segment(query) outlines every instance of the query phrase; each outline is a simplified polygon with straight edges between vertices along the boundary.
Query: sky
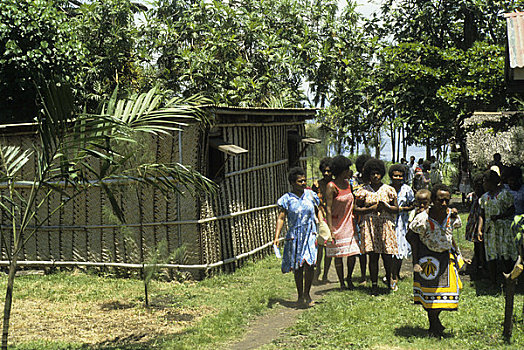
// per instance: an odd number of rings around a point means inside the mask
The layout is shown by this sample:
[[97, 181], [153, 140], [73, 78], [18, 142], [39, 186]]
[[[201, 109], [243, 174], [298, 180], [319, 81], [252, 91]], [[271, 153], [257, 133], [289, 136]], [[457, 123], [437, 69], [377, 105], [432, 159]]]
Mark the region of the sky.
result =
[[[365, 17], [369, 17], [371, 14], [379, 9], [379, 5], [381, 2], [381, 0], [356, 0], [357, 6], [357, 11], [364, 15]], [[339, 4], [340, 6], [348, 4], [346, 0], [339, 0]]]

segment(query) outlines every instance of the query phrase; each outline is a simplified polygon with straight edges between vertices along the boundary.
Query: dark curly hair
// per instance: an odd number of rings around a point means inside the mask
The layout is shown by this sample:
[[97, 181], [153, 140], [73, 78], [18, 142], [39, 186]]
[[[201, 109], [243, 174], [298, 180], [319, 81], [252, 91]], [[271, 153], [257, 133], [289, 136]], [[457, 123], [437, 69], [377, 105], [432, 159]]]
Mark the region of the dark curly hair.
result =
[[344, 171], [349, 169], [352, 164], [351, 160], [344, 156], [340, 155], [335, 157], [332, 160], [331, 169], [332, 173], [335, 177], [339, 175]]
[[364, 166], [367, 161], [372, 158], [370, 155], [366, 154], [362, 154], [356, 158], [355, 163], [356, 170], [360, 173], [362, 173], [363, 169]]
[[332, 167], [332, 163], [333, 159], [330, 157], [325, 157], [320, 160], [319, 167], [320, 172], [323, 173], [326, 167]]
[[522, 177], [522, 169], [518, 166], [510, 166], [506, 168], [505, 168], [503, 172], [504, 172], [504, 176], [506, 179], [509, 178], [515, 178], [520, 180]]
[[388, 174], [391, 180], [393, 177], [393, 172], [401, 172], [404, 177], [405, 175], [407, 170], [405, 165], [398, 163], [391, 165], [388, 170]]
[[497, 185], [501, 182], [501, 178], [497, 172], [493, 170], [486, 170], [483, 174], [483, 180], [495, 185]]
[[367, 182], [368, 180], [369, 182], [371, 173], [375, 171], [379, 173], [383, 178], [387, 170], [386, 169], [385, 164], [382, 160], [374, 158], [370, 158], [365, 164], [363, 168], [363, 177]]
[[476, 174], [473, 179], [472, 184], [473, 189], [475, 190], [477, 187], [483, 189], [483, 174], [481, 173], [477, 174]]
[[299, 167], [294, 167], [292, 168], [291, 168], [288, 174], [288, 181], [292, 184], [297, 180], [299, 176], [305, 176], [306, 174], [303, 168]]
[[431, 197], [432, 201], [436, 200], [438, 191], [442, 191], [450, 193], [451, 196], [451, 191], [449, 187], [446, 185], [442, 183], [438, 183], [433, 186], [431, 190]]

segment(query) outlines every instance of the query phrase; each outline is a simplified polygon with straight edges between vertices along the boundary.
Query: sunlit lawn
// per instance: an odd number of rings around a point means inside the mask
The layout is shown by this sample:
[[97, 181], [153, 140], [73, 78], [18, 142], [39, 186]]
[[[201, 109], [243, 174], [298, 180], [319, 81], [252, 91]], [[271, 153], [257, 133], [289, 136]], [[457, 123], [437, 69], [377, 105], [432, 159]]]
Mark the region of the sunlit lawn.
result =
[[[17, 349], [227, 349], [232, 342], [242, 337], [250, 321], [274, 308], [285, 309], [273, 300], [293, 300], [295, 291], [291, 274], [281, 275], [278, 260], [272, 256], [256, 263], [251, 263], [233, 274], [215, 276], [200, 282], [173, 283], [154, 281], [151, 287], [152, 308], [146, 309], [143, 305], [143, 286], [140, 280], [129, 278], [118, 278], [81, 273], [59, 273], [44, 275], [19, 277], [16, 281], [11, 340]], [[443, 313], [441, 319], [447, 330], [445, 339], [437, 340], [426, 335], [427, 323], [426, 315], [422, 308], [412, 304], [411, 276], [409, 272], [401, 282], [399, 292], [372, 297], [365, 288], [342, 292], [335, 290], [327, 292], [314, 308], [304, 311], [297, 322], [278, 339], [262, 347], [266, 349], [300, 349], [307, 348], [330, 349], [366, 348], [381, 349], [517, 349], [524, 348], [524, 329], [521, 312], [524, 296], [517, 294], [515, 302], [516, 321], [513, 333], [513, 344], [507, 346], [502, 339], [504, 299], [501, 293], [489, 294], [482, 283], [476, 286], [466, 281], [461, 297], [459, 311]], [[470, 244], [462, 239], [462, 230], [456, 234], [466, 255], [470, 254]], [[1, 276], [0, 288], [5, 288], [6, 276]]]

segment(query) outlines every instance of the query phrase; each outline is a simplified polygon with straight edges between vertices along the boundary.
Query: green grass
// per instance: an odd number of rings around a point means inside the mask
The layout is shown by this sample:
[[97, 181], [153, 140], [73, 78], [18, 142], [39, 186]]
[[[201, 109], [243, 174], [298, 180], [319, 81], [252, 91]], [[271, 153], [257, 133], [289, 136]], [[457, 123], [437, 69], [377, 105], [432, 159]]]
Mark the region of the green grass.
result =
[[[296, 325], [284, 336], [262, 349], [303, 349], [307, 348], [330, 349], [359, 349], [363, 348], [382, 349], [520, 349], [524, 347], [524, 331], [521, 317], [514, 327], [512, 345], [505, 345], [502, 338], [502, 328], [504, 301], [500, 295], [483, 295], [477, 296], [475, 288], [470, 285], [466, 285], [461, 296], [459, 311], [442, 313], [441, 318], [443, 323], [448, 329], [446, 338], [438, 340], [426, 336], [427, 322], [426, 314], [420, 306], [413, 305], [411, 295], [412, 279], [406, 279], [401, 282], [399, 292], [372, 297], [364, 288], [349, 292], [334, 292], [326, 295], [322, 303], [302, 314]], [[518, 296], [515, 308], [520, 311], [522, 296]]]
[[[516, 318], [511, 345], [505, 344], [502, 335], [504, 312], [504, 298], [502, 293], [491, 293], [484, 282], [464, 282], [458, 312], [442, 312], [441, 317], [442, 322], [448, 329], [445, 338], [438, 340], [427, 336], [428, 323], [426, 314], [422, 307], [412, 303], [412, 278], [408, 277], [399, 283], [399, 291], [391, 294], [383, 294], [376, 297], [370, 296], [366, 288], [358, 288], [354, 291], [340, 292], [336, 291], [325, 295], [324, 299], [313, 309], [304, 312], [295, 326], [290, 329], [286, 335], [261, 348], [264, 349], [303, 349], [307, 348], [330, 349], [486, 349], [524, 349], [524, 326], [521, 312], [524, 297], [516, 294], [514, 312]], [[464, 239], [464, 232], [468, 213], [459, 213], [464, 226], [453, 234], [466, 258], [471, 257], [473, 244]]]
[[[515, 312], [517, 320], [514, 326], [512, 345], [505, 344], [502, 338], [502, 326], [504, 311], [504, 297], [500, 294], [488, 294], [483, 284], [465, 283], [458, 312], [442, 312], [442, 322], [447, 328], [447, 338], [440, 340], [426, 337], [427, 317], [422, 308], [412, 303], [412, 278], [406, 278], [399, 283], [399, 292], [371, 297], [365, 288], [342, 292], [334, 290], [324, 295], [323, 299], [313, 308], [303, 312], [295, 325], [286, 331], [285, 335], [262, 347], [264, 349], [359, 349], [363, 348], [384, 349], [511, 349], [524, 348], [524, 327], [521, 313], [523, 296], [518, 294], [515, 299]], [[205, 316], [177, 333], [157, 337], [145, 344], [101, 344], [93, 346], [64, 342], [60, 340], [19, 343], [13, 348], [18, 350], [39, 349], [47, 350], [112, 349], [226, 349], [229, 343], [242, 337], [250, 321], [278, 306], [277, 300], [293, 300], [295, 291], [291, 274], [281, 275], [279, 261], [272, 256], [256, 263], [251, 263], [234, 274], [215, 276], [199, 282], [171, 283], [152, 280], [151, 297], [153, 305], [182, 313], [191, 310], [207, 310]], [[67, 273], [58, 273], [44, 276], [25, 276], [17, 278], [15, 288], [15, 305], [30, 300], [69, 305], [76, 302], [89, 303], [95, 309], [99, 309], [101, 304], [114, 301], [125, 303], [144, 312], [142, 283], [138, 280], [95, 276], [91, 274]], [[464, 227], [454, 235], [466, 256], [471, 252], [472, 244], [464, 240]], [[0, 279], [0, 287], [5, 288], [5, 275]], [[462, 212], [461, 216], [464, 226], [468, 214]]]
[[[151, 292], [152, 304], [171, 309], [182, 313], [186, 310], [208, 310], [208, 315], [178, 334], [162, 336], [157, 338], [145, 345], [104, 345], [87, 347], [81, 344], [74, 344], [57, 341], [41, 341], [16, 344], [13, 348], [18, 350], [35, 349], [51, 350], [66, 349], [174, 349], [209, 349], [242, 336], [248, 321], [272, 308], [276, 299], [293, 297], [294, 285], [291, 275], [282, 275], [278, 261], [273, 257], [269, 257], [257, 263], [250, 263], [239, 271], [233, 274], [215, 276], [200, 282], [172, 283], [152, 281]], [[140, 280], [102, 277], [84, 274], [58, 273], [44, 276], [20, 276], [15, 282], [15, 305], [28, 299], [46, 302], [69, 304], [76, 302], [85, 302], [92, 303], [94, 309], [99, 309], [101, 304], [115, 300], [143, 309], [143, 286]], [[5, 288], [6, 276], [1, 277], [0, 288]]]

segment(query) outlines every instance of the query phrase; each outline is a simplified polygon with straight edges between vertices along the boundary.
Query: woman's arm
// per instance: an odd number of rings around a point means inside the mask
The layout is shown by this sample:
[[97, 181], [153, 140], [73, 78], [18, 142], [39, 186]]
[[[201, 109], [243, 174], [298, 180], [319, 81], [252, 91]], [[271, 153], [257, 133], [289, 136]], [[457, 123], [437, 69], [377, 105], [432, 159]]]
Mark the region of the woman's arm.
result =
[[419, 259], [418, 248], [417, 240], [419, 239], [417, 234], [411, 230], [408, 230], [407, 234], [406, 235], [406, 239], [410, 245], [412, 250], [412, 261], [414, 272], [421, 272], [422, 270], [421, 266], [418, 263]]
[[395, 214], [399, 212], [398, 201], [397, 203], [397, 198], [393, 198], [389, 203], [382, 201], [380, 202], [381, 204], [379, 208], [380, 211], [380, 207], [384, 208], [384, 210], [389, 212], [391, 213], [395, 213]]
[[355, 202], [354, 211], [356, 213], [360, 215], [364, 215], [368, 213], [377, 211], [378, 205], [378, 203], [368, 207], [365, 206], [365, 200], [361, 198], [357, 198]]
[[485, 210], [481, 209], [479, 217], [479, 221], [477, 231], [477, 238], [479, 241], [483, 241], [483, 235], [484, 217], [484, 211]]
[[284, 222], [286, 215], [286, 211], [282, 209], [281, 209], [277, 218], [276, 224], [275, 235], [274, 241], [273, 244], [278, 246], [279, 241], [279, 237], [284, 224]]
[[333, 198], [335, 197], [336, 193], [336, 189], [333, 183], [330, 182], [327, 186], [326, 189], [326, 221], [330, 230], [333, 239], [333, 230], [334, 232], [332, 221], [332, 210]]
[[321, 206], [315, 206], [315, 212], [319, 221], [319, 222], [323, 221], [326, 216], [325, 217], [324, 208]]

